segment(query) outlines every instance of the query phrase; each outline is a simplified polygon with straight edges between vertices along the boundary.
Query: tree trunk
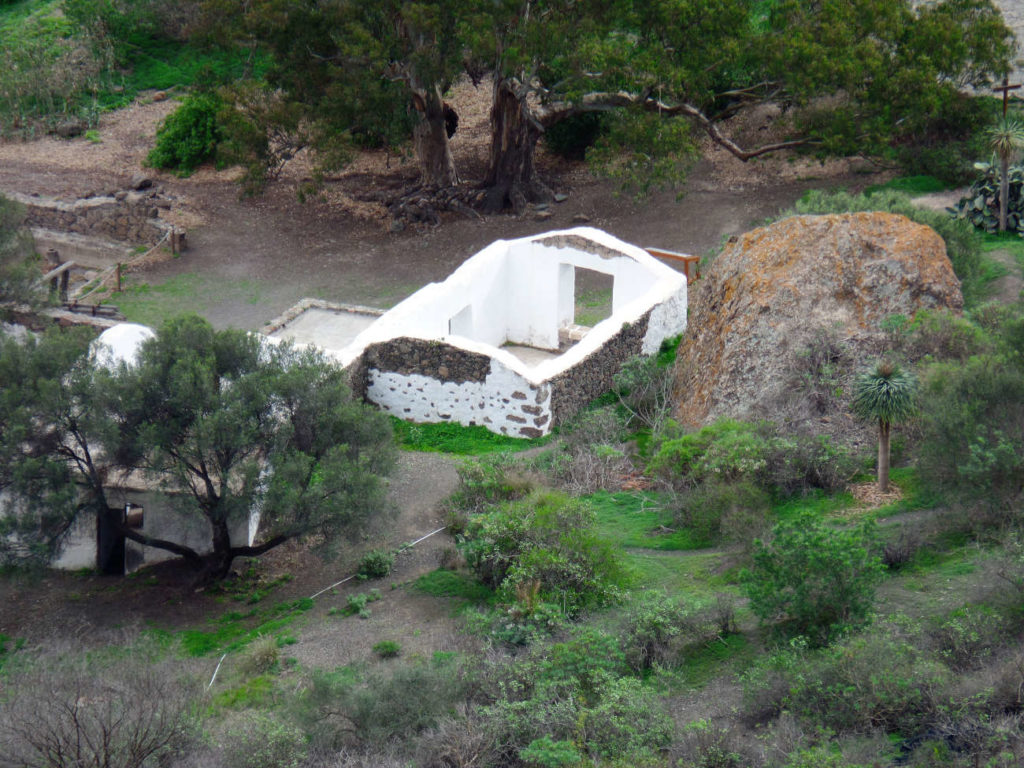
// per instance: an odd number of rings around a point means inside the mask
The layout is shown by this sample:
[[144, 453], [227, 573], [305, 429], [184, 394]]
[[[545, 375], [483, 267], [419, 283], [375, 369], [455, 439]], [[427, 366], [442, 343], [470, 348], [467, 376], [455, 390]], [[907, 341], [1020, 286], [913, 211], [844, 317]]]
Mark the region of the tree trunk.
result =
[[878, 483], [879, 491], [883, 493], [887, 493], [889, 486], [890, 454], [890, 423], [880, 420], [879, 425], [878, 468]]
[[490, 121], [492, 138], [487, 175], [483, 184], [487, 190], [483, 202], [484, 212], [494, 213], [510, 207], [518, 214], [522, 213], [529, 202], [549, 202], [552, 198], [551, 190], [537, 177], [535, 165], [535, 149], [543, 129], [531, 116], [525, 99], [518, 96], [508, 81], [502, 79], [495, 82]]
[[103, 502], [98, 505], [97, 512], [97, 539], [96, 568], [102, 575], [114, 575], [123, 576], [125, 572], [125, 537], [122, 531], [123, 510], [119, 508], [113, 508]]
[[235, 555], [231, 545], [230, 532], [226, 521], [221, 520], [212, 523], [212, 552], [206, 562], [206, 575], [213, 581], [220, 581], [228, 575]]
[[457, 185], [459, 181], [451, 151], [447, 129], [444, 102], [437, 87], [414, 93], [413, 101], [420, 119], [414, 128], [414, 145], [421, 172], [420, 185], [443, 188]]
[[1004, 154], [1000, 159], [1000, 164], [1001, 168], [1000, 175], [999, 221], [998, 228], [1000, 232], [1005, 232], [1007, 227], [1007, 215], [1009, 199], [1009, 156]]

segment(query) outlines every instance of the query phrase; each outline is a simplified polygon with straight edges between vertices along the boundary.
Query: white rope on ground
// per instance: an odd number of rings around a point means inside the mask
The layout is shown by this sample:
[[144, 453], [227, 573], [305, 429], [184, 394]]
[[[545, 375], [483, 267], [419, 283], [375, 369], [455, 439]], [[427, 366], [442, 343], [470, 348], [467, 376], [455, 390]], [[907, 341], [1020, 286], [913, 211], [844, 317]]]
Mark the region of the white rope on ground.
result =
[[[396, 550], [396, 554], [402, 552], [431, 537], [447, 529], [446, 525], [429, 533], [410, 543], [404, 545]], [[338, 586], [351, 580], [357, 576], [353, 574], [330, 585], [310, 596], [311, 600]]]
[[206, 689], [208, 692], [213, 684], [224, 660], [228, 654], [225, 652], [222, 656], [216, 667], [209, 683]]

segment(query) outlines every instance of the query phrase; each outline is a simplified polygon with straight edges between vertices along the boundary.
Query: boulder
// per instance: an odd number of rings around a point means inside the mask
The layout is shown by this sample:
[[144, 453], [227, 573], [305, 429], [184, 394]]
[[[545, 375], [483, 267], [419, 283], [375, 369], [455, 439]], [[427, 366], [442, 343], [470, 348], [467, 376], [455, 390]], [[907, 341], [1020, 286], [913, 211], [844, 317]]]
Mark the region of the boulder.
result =
[[835, 433], [850, 419], [842, 391], [849, 391], [850, 378], [885, 352], [880, 322], [893, 315], [911, 316], [922, 308], [962, 309], [960, 286], [946, 253], [944, 241], [931, 229], [894, 214], [877, 212], [840, 215], [790, 217], [731, 240], [691, 293], [689, 325], [678, 354], [676, 371], [677, 419], [689, 426], [703, 425], [721, 417], [787, 420], [783, 405], [800, 386], [798, 364], [814, 338], [828, 332], [842, 345], [846, 380], [837, 385], [832, 411], [812, 414], [820, 422], [809, 429]]
[[140, 172], [136, 172], [131, 178], [129, 183], [129, 187], [131, 190], [140, 191], [151, 187], [153, 183], [152, 179], [144, 173]]

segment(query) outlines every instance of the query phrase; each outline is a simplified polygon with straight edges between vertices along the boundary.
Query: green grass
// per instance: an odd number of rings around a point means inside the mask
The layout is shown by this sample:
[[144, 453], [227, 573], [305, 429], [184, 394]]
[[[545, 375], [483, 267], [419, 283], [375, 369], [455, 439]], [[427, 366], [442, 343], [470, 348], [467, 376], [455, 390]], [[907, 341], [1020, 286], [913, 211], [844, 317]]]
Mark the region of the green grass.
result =
[[891, 190], [900, 192], [910, 195], [921, 195], [944, 191], [954, 187], [933, 176], [925, 175], [918, 175], [914, 176], [898, 176], [883, 184], [870, 186], [864, 190], [868, 194], [883, 190]]
[[[671, 515], [662, 509], [662, 497], [654, 493], [641, 493], [621, 492], [615, 493], [599, 492], [586, 497], [596, 514], [598, 531], [602, 536], [620, 547], [667, 551], [685, 551], [709, 546], [709, 542], [694, 536], [691, 531], [674, 525]], [[659, 530], [661, 526], [672, 531]]]
[[216, 707], [232, 709], [243, 709], [260, 707], [268, 703], [273, 693], [273, 682], [269, 677], [261, 675], [248, 680], [237, 686], [221, 692], [214, 696], [212, 703]]
[[262, 288], [257, 284], [247, 280], [231, 280], [200, 275], [195, 273], [188, 273], [172, 277], [163, 283], [154, 285], [129, 281], [122, 293], [116, 294], [105, 302], [117, 306], [129, 321], [158, 328], [167, 320], [180, 314], [193, 313], [201, 314], [220, 301], [229, 300], [243, 300], [251, 304], [258, 304], [262, 299]]
[[475, 603], [486, 602], [493, 598], [494, 594], [492, 590], [474, 579], [471, 574], [439, 569], [421, 576], [413, 583], [413, 587], [416, 591], [436, 597], [455, 598]]
[[1005, 232], [1003, 233], [982, 233], [983, 247], [983, 251], [987, 253], [997, 250], [1003, 250], [1008, 251], [1012, 254], [1020, 268], [1024, 270], [1024, 240], [1019, 235], [1014, 233]]
[[612, 289], [607, 289], [582, 292], [576, 300], [574, 316], [574, 323], [591, 328], [608, 317], [612, 311]]
[[832, 494], [816, 489], [806, 494], [778, 500], [772, 504], [772, 511], [779, 521], [786, 521], [805, 513], [813, 513], [819, 517], [826, 518], [854, 505], [854, 499], [847, 490]]
[[623, 564], [632, 581], [633, 588], [661, 589], [693, 599], [711, 599], [721, 592], [736, 591], [736, 587], [720, 570], [723, 558], [722, 553], [666, 554], [624, 552]]
[[291, 625], [313, 606], [309, 598], [292, 601], [282, 602], [268, 608], [255, 609], [244, 613], [235, 611], [226, 613], [209, 621], [211, 629], [189, 629], [173, 632], [157, 629], [150, 630], [151, 635], [169, 642], [178, 641], [184, 654], [191, 657], [199, 657], [216, 653], [240, 650], [259, 636], [276, 636], [285, 628]]
[[408, 450], [449, 453], [461, 455], [476, 455], [504, 451], [517, 451], [541, 445], [548, 441], [549, 437], [531, 439], [515, 438], [495, 433], [482, 426], [465, 426], [455, 423], [434, 423], [414, 424], [391, 416], [394, 431], [401, 447]]
[[711, 681], [726, 674], [740, 674], [758, 657], [757, 647], [752, 645], [746, 636], [741, 634], [731, 634], [684, 654], [682, 662], [677, 672], [682, 681], [689, 686], [696, 688], [702, 687]]
[[265, 60], [260, 58], [250, 63], [250, 52], [243, 50], [208, 49], [189, 43], [181, 44], [174, 40], [141, 40], [128, 59], [128, 71], [116, 88], [109, 88], [99, 95], [99, 104], [104, 109], [115, 109], [128, 105], [141, 91], [192, 87], [198, 84], [232, 82], [248, 75], [259, 76], [266, 68]]

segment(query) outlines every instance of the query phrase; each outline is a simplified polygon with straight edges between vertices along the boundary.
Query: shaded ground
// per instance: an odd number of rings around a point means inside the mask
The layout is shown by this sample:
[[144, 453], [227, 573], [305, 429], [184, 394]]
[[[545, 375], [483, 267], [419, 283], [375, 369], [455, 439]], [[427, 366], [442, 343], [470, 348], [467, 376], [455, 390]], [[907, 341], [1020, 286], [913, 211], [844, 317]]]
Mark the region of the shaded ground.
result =
[[[26, 639], [30, 644], [71, 638], [87, 643], [105, 643], [150, 626], [171, 631], [187, 628], [211, 629], [209, 621], [226, 613], [308, 597], [354, 572], [360, 554], [373, 547], [397, 548], [443, 526], [436, 506], [453, 491], [457, 482], [456, 461], [440, 454], [403, 453], [389, 490], [389, 500], [395, 515], [379, 532], [343, 549], [337, 558], [324, 562], [297, 545], [286, 545], [262, 558], [257, 567], [263, 584], [287, 574], [291, 579], [273, 590], [257, 605], [245, 598], [258, 590], [258, 583], [233, 595], [190, 591], [189, 584], [195, 575], [173, 562], [149, 568], [128, 579], [99, 576], [89, 572], [72, 573], [49, 571], [36, 577], [20, 576], [0, 579], [0, 634]], [[391, 576], [371, 582], [351, 581], [315, 599], [313, 609], [301, 616], [296, 625], [301, 640], [288, 653], [313, 666], [342, 664], [370, 656], [372, 645], [386, 635], [397, 634], [411, 624], [428, 629], [401, 639], [404, 648], [429, 651], [445, 645], [457, 633], [443, 601], [412, 594], [407, 585], [392, 591], [391, 583], [405, 585], [437, 567], [440, 551], [452, 543], [443, 532], [398, 555]], [[326, 617], [331, 608], [343, 608], [348, 593], [379, 588], [383, 598], [373, 605], [372, 619]], [[236, 570], [243, 573], [248, 567], [246, 561], [238, 560]], [[300, 629], [310, 626], [308, 638]]]

